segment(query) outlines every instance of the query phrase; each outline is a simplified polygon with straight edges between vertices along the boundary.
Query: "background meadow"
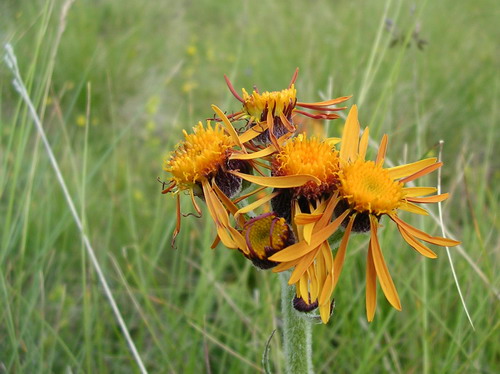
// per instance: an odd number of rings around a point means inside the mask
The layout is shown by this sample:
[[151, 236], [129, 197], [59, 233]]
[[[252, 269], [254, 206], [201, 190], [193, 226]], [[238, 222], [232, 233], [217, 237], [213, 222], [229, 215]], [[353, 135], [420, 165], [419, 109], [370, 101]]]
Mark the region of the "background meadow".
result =
[[[500, 35], [500, 6], [496, 0], [420, 2], [398, 1], [186, 1], [80, 0], [70, 4], [57, 0], [3, 0], [0, 4], [0, 41], [14, 46], [22, 73], [98, 258], [143, 361], [151, 372], [186, 373], [252, 373], [262, 371], [261, 357], [271, 332], [280, 326], [279, 307], [280, 286], [276, 274], [256, 270], [241, 254], [222, 248], [209, 250], [215, 231], [206, 218], [185, 217], [176, 250], [169, 246], [175, 222], [174, 199], [160, 194], [163, 160], [182, 137], [182, 131], [213, 115], [210, 103], [232, 112], [240, 108], [222, 80], [227, 73], [237, 88], [276, 90], [286, 87], [297, 65], [301, 70], [296, 84], [301, 102], [354, 94], [348, 105], [358, 104], [362, 126], [368, 126], [376, 143], [384, 133], [390, 134], [388, 156], [395, 164], [437, 154], [443, 139], [442, 188], [453, 195], [442, 207], [448, 234], [464, 243], [450, 251], [475, 330], [471, 326], [462, 307], [444, 247], [437, 249], [440, 258], [431, 261], [415, 253], [388, 223], [381, 234], [382, 247], [403, 304], [403, 312], [392, 310], [379, 291], [375, 322], [367, 324], [364, 312], [366, 236], [352, 239], [336, 295], [336, 308], [330, 324], [313, 326], [313, 359], [318, 373], [500, 373], [499, 171]], [[0, 67], [0, 373], [139, 372], [106, 300], [34, 125], [11, 83], [12, 75], [3, 62]], [[328, 123], [306, 122], [307, 131], [340, 136], [343, 119]], [[273, 372], [283, 371], [280, 333], [271, 339], [269, 355]], [[412, 223], [436, 235], [441, 231], [435, 215]], [[426, 185], [436, 184], [436, 173], [426, 178]]]

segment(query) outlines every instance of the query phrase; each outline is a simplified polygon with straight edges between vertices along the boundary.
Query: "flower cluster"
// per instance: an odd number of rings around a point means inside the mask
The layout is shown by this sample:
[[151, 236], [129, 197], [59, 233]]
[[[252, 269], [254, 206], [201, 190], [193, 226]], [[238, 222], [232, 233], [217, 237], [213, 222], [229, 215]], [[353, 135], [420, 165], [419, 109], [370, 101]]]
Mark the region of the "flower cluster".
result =
[[220, 242], [227, 248], [238, 250], [258, 267], [276, 272], [290, 271], [289, 285], [295, 285], [296, 295], [293, 304], [296, 309], [306, 312], [318, 309], [323, 322], [327, 323], [331, 315], [332, 295], [340, 277], [350, 236], [354, 233], [368, 233], [369, 239], [366, 261], [366, 314], [369, 321], [373, 319], [376, 306], [377, 279], [386, 298], [394, 308], [401, 311], [401, 302], [383, 256], [378, 237], [381, 219], [385, 216], [395, 223], [404, 241], [425, 257], [434, 258], [438, 256], [423, 242], [441, 246], [456, 246], [458, 241], [429, 235], [399, 218], [402, 211], [423, 215], [429, 214], [420, 204], [437, 203], [448, 198], [448, 193], [438, 195], [435, 187], [414, 187], [411, 182], [440, 168], [442, 164], [434, 157], [395, 167], [384, 168], [388, 139], [387, 134], [382, 137], [375, 160], [366, 160], [370, 129], [365, 128], [361, 135], [357, 108], [354, 104], [348, 113], [341, 138], [322, 138], [309, 136], [298, 127], [297, 115], [328, 120], [339, 118], [337, 112], [347, 108], [336, 106], [351, 97], [344, 97], [313, 103], [298, 102], [295, 84], [297, 70], [288, 87], [280, 91], [259, 92], [256, 87], [250, 95], [244, 88], [240, 97], [227, 77], [226, 82], [231, 92], [241, 104], [241, 110], [228, 115], [213, 104], [215, 118], [204, 126], [201, 122], [181, 141], [165, 160], [164, 170], [171, 175], [163, 192], [176, 195], [177, 224], [173, 236], [174, 241], [181, 228], [180, 194], [183, 190], [189, 195], [194, 209], [199, 216], [202, 211], [195, 197], [205, 202], [217, 232], [212, 249]]

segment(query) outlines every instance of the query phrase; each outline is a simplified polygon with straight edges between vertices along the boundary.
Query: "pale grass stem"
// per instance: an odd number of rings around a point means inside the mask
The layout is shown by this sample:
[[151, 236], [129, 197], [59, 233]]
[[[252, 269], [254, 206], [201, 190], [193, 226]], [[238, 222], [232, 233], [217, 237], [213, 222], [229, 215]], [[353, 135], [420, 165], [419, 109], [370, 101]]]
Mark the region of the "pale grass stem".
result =
[[[475, 328], [463, 296], [458, 280], [452, 259], [451, 254], [449, 247], [445, 247], [451, 270], [463, 307], [468, 319], [471, 326], [474, 331]], [[446, 237], [446, 232], [443, 219], [442, 208], [441, 201], [438, 204], [438, 209], [439, 221], [443, 237]], [[438, 172], [437, 195], [441, 194], [441, 168], [439, 168]], [[443, 140], [439, 140], [439, 148], [438, 161], [441, 161], [444, 142]]]

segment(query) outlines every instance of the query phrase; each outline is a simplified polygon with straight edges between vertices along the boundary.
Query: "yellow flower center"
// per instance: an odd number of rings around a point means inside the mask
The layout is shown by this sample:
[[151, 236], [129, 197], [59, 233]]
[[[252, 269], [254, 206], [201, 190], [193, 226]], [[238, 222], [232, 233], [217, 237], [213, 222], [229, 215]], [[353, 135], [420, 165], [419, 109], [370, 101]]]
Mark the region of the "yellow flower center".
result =
[[352, 208], [360, 212], [368, 212], [378, 215], [391, 212], [399, 207], [404, 197], [403, 188], [403, 184], [392, 179], [389, 174], [388, 170], [377, 165], [372, 161], [365, 161], [358, 159], [354, 163], [344, 166], [341, 170], [339, 177], [340, 181], [339, 190], [341, 196], [347, 199]]
[[194, 132], [190, 134], [183, 130], [185, 140], [179, 143], [174, 152], [171, 153], [169, 159], [165, 161], [164, 170], [172, 174], [172, 179], [180, 190], [189, 189], [196, 183], [216, 172], [218, 168], [224, 164], [228, 156], [228, 151], [234, 144], [230, 136], [226, 135], [220, 124], [216, 123], [213, 128], [208, 121], [206, 128], [199, 122], [197, 126], [193, 128]]
[[245, 112], [258, 120], [266, 120], [268, 111], [272, 112], [274, 117], [279, 117], [281, 113], [288, 117], [291, 113], [296, 103], [296, 90], [293, 84], [290, 88], [279, 91], [266, 92], [260, 93], [254, 90], [250, 96], [245, 89], [242, 90], [244, 103], [243, 104]]
[[277, 176], [305, 174], [313, 175], [321, 181], [321, 185], [317, 185], [313, 180], [302, 186], [295, 189], [296, 194], [302, 196], [309, 198], [315, 198], [326, 192], [331, 192], [335, 186], [338, 177], [339, 165], [339, 160], [338, 153], [328, 141], [322, 141], [314, 137], [308, 139], [302, 134], [289, 141], [286, 145], [282, 147], [279, 153], [275, 155], [272, 164], [273, 174]]
[[290, 236], [290, 229], [284, 218], [278, 217], [272, 213], [266, 213], [247, 222], [243, 232], [245, 238], [248, 246], [252, 253], [250, 256], [255, 256], [259, 259], [264, 260], [273, 254], [285, 247], [286, 243]]

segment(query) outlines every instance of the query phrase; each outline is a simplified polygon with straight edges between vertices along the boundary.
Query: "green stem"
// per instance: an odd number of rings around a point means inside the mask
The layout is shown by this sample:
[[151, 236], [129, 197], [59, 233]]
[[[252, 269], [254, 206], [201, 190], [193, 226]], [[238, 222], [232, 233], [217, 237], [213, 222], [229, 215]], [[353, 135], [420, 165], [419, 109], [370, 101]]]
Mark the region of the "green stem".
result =
[[282, 291], [282, 298], [281, 305], [283, 321], [283, 341], [285, 360], [286, 374], [310, 374], [314, 373], [312, 361], [312, 345], [311, 322], [307, 317], [294, 309], [292, 303], [295, 293], [295, 288], [288, 285], [288, 280], [290, 276], [290, 272], [282, 272], [280, 276]]

